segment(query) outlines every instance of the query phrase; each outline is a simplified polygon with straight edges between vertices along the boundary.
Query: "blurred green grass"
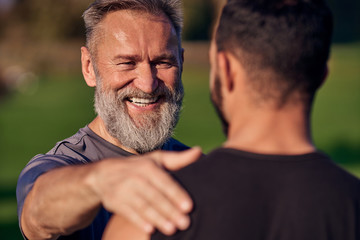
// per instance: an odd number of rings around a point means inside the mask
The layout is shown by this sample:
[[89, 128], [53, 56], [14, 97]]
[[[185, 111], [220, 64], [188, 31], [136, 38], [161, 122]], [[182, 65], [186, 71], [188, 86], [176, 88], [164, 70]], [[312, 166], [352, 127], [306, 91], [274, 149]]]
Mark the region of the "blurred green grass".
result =
[[[16, 181], [21, 170], [30, 159], [38, 153], [45, 153], [57, 142], [75, 133], [79, 128], [84, 126], [94, 117], [93, 108], [93, 90], [88, 88], [80, 75], [70, 76], [40, 76], [38, 84], [33, 86], [34, 92], [23, 93], [17, 92], [2, 100], [0, 104], [0, 150], [2, 157], [0, 164], [0, 234], [3, 239], [22, 239], [17, 226], [15, 191]], [[313, 128], [315, 143], [322, 150], [328, 153], [341, 165], [359, 177], [360, 175], [360, 43], [343, 45], [334, 45], [330, 65], [330, 77], [318, 94], [314, 108], [313, 121]], [[183, 78], [186, 94], [181, 118], [175, 132], [175, 137], [190, 146], [200, 145], [206, 153], [213, 148], [221, 145], [224, 139], [219, 121], [211, 105], [208, 84], [208, 64], [203, 62], [190, 61], [185, 66]], [[191, 53], [191, 48], [186, 51]], [[206, 56], [207, 52], [202, 53]]]
[[352, 44], [336, 45], [333, 48], [332, 55], [329, 64], [329, 77], [320, 90], [316, 99], [313, 114], [313, 120], [312, 120], [315, 143], [319, 149], [322, 149], [335, 159], [339, 163], [360, 177], [360, 170], [359, 166], [360, 162], [360, 42]]

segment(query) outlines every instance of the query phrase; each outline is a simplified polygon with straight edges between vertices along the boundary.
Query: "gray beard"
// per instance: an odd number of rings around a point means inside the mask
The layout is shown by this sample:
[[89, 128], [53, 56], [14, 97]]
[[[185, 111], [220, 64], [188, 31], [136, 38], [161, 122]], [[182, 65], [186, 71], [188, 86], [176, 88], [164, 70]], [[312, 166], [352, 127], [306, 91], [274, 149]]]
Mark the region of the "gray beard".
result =
[[[115, 138], [125, 147], [132, 149], [141, 154], [161, 148], [171, 137], [179, 118], [184, 92], [181, 80], [173, 91], [163, 85], [159, 86], [159, 88], [150, 94], [145, 93], [138, 89], [127, 87], [116, 92], [103, 89], [102, 81], [98, 78], [95, 93], [95, 110], [104, 122], [108, 132], [111, 136]], [[138, 97], [142, 98], [146, 97], [150, 97], [162, 96], [164, 99], [159, 109], [145, 113], [133, 119], [128, 113], [125, 99], [131, 97]]]

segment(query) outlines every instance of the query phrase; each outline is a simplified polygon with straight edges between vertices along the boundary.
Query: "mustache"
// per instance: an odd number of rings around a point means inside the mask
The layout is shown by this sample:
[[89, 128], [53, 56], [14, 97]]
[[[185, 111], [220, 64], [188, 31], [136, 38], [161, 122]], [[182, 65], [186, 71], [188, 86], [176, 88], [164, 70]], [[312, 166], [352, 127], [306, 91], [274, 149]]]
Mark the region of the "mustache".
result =
[[166, 100], [164, 101], [172, 101], [176, 102], [181, 101], [183, 96], [183, 92], [182, 88], [177, 89], [173, 90], [169, 88], [164, 85], [161, 85], [151, 93], [147, 93], [137, 88], [129, 87], [117, 90], [115, 94], [117, 100], [119, 101], [123, 101], [130, 98], [155, 98], [159, 99], [162, 98]]
[[143, 92], [143, 91], [137, 88], [127, 87], [126, 88], [118, 90], [116, 94], [119, 99], [124, 99], [133, 97], [142, 98], [156, 98], [162, 96], [166, 96], [168, 97], [172, 95], [172, 92], [166, 87], [159, 87], [154, 91], [150, 93]]

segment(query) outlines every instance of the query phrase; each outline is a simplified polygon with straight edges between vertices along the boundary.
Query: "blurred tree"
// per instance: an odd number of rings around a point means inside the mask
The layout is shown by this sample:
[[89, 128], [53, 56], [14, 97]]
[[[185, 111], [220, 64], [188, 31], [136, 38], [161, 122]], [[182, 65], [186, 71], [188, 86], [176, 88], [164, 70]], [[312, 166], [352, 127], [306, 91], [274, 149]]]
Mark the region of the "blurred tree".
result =
[[183, 0], [185, 9], [184, 14], [185, 14], [184, 19], [184, 27], [183, 38], [186, 40], [209, 40], [211, 36], [211, 30], [213, 25], [216, 12], [216, 7], [215, 9], [214, 1], [208, 0]]
[[[12, 10], [12, 14], [7, 19], [6, 27], [12, 31], [18, 29], [17, 33], [22, 32], [27, 37], [38, 40], [64, 40], [74, 38], [84, 37], [84, 29], [81, 17], [83, 10], [93, 1], [89, 0], [55, 0], [51, 1], [47, 0], [33, 0], [29, 1], [23, 0], [17, 0], [17, 3]], [[183, 4], [185, 8], [184, 40], [208, 40], [210, 35], [215, 16], [219, 9], [217, 7], [222, 0], [183, 0]]]
[[[15, 7], [11, 10], [11, 14], [7, 14], [1, 13], [0, 20], [0, 36], [9, 33], [6, 31], [21, 32], [25, 32], [25, 36], [38, 39], [49, 40], [64, 40], [74, 38], [83, 38], [84, 34], [83, 23], [81, 17], [83, 10], [93, 1], [91, 0], [25, 0], [11, 0], [16, 2]], [[224, 0], [182, 0], [185, 8], [184, 40], [208, 40], [210, 36], [215, 17], [219, 11]], [[335, 16], [335, 27], [334, 38], [335, 42], [345, 42], [349, 41], [360, 40], [360, 6], [360, 1], [356, 0], [328, 0]]]
[[360, 0], [328, 0], [330, 6], [333, 12], [334, 16], [335, 23], [334, 36], [334, 42], [341, 42], [360, 41]]
[[82, 13], [89, 3], [89, 0], [55, 0], [51, 1], [45, 0], [33, 0], [29, 1], [19, 0], [13, 10], [8, 22], [9, 28], [15, 28], [20, 27], [22, 31], [24, 31], [26, 36], [37, 39], [49, 40], [53, 40], [57, 39], [62, 40], [77, 37], [82, 37], [84, 34], [83, 25], [81, 17]]

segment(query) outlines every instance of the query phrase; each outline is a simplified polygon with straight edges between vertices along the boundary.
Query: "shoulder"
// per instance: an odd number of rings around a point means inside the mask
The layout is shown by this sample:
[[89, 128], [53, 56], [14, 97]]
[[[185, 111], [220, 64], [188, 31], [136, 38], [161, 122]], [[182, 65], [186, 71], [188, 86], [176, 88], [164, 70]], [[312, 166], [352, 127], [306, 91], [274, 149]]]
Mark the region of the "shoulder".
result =
[[231, 168], [234, 172], [238, 166], [232, 166], [228, 164], [231, 162], [232, 156], [228, 156], [226, 150], [220, 148], [211, 152], [207, 155], [203, 155], [200, 159], [193, 163], [177, 171], [171, 172], [172, 176], [194, 197], [200, 195], [204, 196], [213, 191], [209, 190], [219, 185], [219, 178], [221, 179], [225, 176], [229, 174], [228, 169]]
[[312, 155], [314, 156], [311, 171], [315, 172], [319, 176], [320, 180], [324, 180], [328, 183], [334, 184], [333, 187], [339, 185], [343, 185], [349, 187], [354, 187], [359, 189], [360, 185], [360, 179], [353, 175], [349, 172], [340, 166], [332, 159], [327, 155], [321, 152], [317, 152]]
[[58, 142], [46, 155], [67, 156], [71, 158], [75, 159], [80, 163], [84, 163], [84, 164], [100, 160], [104, 158], [122, 156], [130, 156], [131, 154], [116, 146], [110, 143], [103, 139], [86, 126], [86, 127], [80, 129], [77, 133], [70, 137]]
[[203, 155], [200, 159], [193, 163], [173, 173], [176, 176], [181, 176], [182, 179], [184, 175], [185, 176], [188, 177], [193, 176], [197, 176], [197, 174], [204, 175], [206, 175], [208, 171], [209, 172], [217, 172], [221, 170], [218, 168], [224, 167], [228, 168], [228, 164], [226, 164], [228, 161], [233, 159], [237, 157], [238, 156], [234, 156], [228, 149], [220, 148], [219, 148], [212, 151], [208, 154], [207, 155]]
[[86, 127], [79, 129], [79, 131], [77, 133], [72, 136], [58, 142], [55, 145], [47, 154], [63, 154], [64, 152], [65, 151], [70, 148], [79, 148], [79, 149], [83, 148], [84, 143], [84, 139], [87, 138], [91, 137], [87, 131], [88, 127]]

